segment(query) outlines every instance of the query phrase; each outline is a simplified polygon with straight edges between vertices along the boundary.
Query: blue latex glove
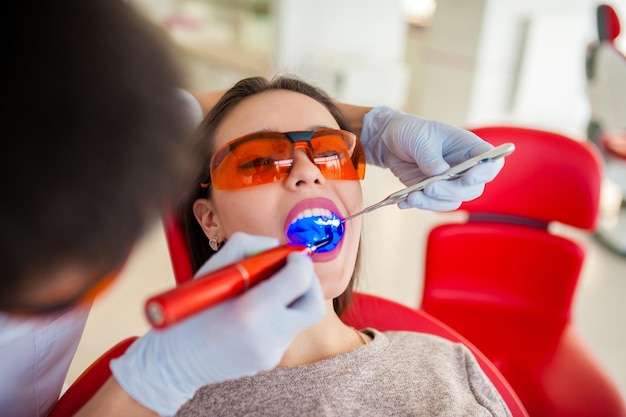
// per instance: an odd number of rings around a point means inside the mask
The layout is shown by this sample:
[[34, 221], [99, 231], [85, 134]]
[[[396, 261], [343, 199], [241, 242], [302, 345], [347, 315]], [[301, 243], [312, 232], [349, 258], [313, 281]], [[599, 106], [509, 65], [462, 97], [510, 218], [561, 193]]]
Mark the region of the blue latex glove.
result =
[[[385, 106], [378, 106], [365, 115], [361, 137], [366, 153], [367, 162], [381, 167], [388, 168], [407, 186], [412, 185], [428, 177], [442, 173], [452, 166], [492, 149], [492, 145], [486, 142], [471, 132], [442, 123], [428, 120], [401, 112]], [[485, 183], [492, 181], [502, 168], [505, 161], [501, 158], [493, 162], [484, 164], [473, 168], [464, 176], [457, 180], [445, 181], [437, 181], [426, 186], [423, 191], [418, 191], [410, 194], [406, 201], [399, 204], [400, 209], [413, 207], [437, 211], [455, 210], [462, 202], [477, 198], [483, 193]]]
[[[304, 254], [294, 253], [289, 255], [286, 266], [269, 279], [260, 283], [237, 298], [227, 301], [163, 330], [153, 329], [133, 343], [123, 356], [111, 362], [111, 368], [115, 377], [125, 391], [141, 404], [162, 415], [171, 416], [192, 397], [198, 388], [207, 384], [238, 378], [275, 367], [296, 335], [319, 321], [326, 313], [325, 301], [310, 258]], [[277, 239], [235, 233], [221, 249], [198, 271], [197, 276], [211, 271], [250, 255], [279, 245]]]

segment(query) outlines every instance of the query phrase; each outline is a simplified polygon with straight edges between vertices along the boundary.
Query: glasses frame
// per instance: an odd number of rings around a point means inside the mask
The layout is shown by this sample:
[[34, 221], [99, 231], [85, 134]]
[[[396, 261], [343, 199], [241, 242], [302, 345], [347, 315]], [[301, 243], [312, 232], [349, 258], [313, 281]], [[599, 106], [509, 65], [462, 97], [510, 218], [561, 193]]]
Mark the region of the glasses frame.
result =
[[[212, 179], [214, 171], [228, 154], [237, 147], [251, 141], [262, 139], [275, 139], [282, 140], [286, 139], [290, 141], [292, 145], [290, 152], [292, 157], [289, 159], [287, 164], [290, 168], [293, 164], [293, 154], [297, 148], [304, 149], [311, 161], [317, 166], [315, 153], [316, 151], [311, 143], [313, 139], [328, 136], [341, 136], [346, 144], [348, 151], [348, 155], [359, 180], [363, 180], [365, 173], [365, 153], [362, 145], [358, 137], [354, 133], [340, 129], [320, 129], [313, 131], [298, 131], [284, 132], [262, 131], [251, 133], [235, 139], [229, 142], [217, 149], [211, 158], [210, 167], [209, 171], [204, 180], [200, 183], [200, 187], [207, 190], [212, 184]], [[214, 187], [217, 189], [232, 189], [230, 188]], [[266, 184], [280, 180], [276, 180], [265, 182]], [[246, 187], [231, 188], [233, 189], [246, 188]], [[254, 185], [261, 185], [262, 183]]]

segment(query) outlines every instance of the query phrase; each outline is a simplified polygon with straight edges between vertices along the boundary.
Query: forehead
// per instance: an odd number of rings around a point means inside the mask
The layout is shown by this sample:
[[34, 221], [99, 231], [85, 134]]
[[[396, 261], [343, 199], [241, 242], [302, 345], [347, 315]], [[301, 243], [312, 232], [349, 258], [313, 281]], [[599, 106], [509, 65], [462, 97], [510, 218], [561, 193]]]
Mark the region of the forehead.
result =
[[286, 90], [273, 90], [257, 94], [245, 99], [233, 108], [223, 120], [216, 131], [215, 138], [217, 147], [243, 135], [263, 130], [286, 132], [287, 131], [312, 130], [320, 127], [339, 128], [338, 124], [325, 106], [306, 95]]

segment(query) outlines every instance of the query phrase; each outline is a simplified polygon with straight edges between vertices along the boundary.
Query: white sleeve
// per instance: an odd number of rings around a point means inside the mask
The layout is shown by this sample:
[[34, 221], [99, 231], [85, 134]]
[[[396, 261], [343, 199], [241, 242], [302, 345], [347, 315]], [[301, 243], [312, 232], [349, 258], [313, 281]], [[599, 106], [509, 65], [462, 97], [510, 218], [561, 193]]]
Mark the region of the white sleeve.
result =
[[58, 399], [70, 365], [83, 332], [88, 315], [89, 308], [79, 307], [61, 314], [41, 317], [21, 317], [0, 312], [0, 414], [15, 417], [45, 416]]

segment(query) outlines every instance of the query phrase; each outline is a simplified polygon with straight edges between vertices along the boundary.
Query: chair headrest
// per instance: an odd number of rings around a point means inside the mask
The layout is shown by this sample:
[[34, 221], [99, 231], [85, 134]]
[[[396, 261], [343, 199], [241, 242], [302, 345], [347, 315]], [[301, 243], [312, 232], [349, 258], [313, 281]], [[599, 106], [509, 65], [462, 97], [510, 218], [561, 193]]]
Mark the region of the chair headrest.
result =
[[616, 12], [610, 5], [602, 4], [597, 7], [596, 13], [598, 36], [600, 41], [607, 41], [612, 42], [620, 35], [620, 23]]
[[507, 126], [494, 126], [471, 129], [474, 133], [495, 146], [512, 141], [516, 146], [515, 152], [506, 158], [503, 169], [494, 180], [486, 185], [483, 195], [475, 200], [463, 204], [460, 209], [472, 213], [491, 213], [506, 217], [519, 217], [544, 224], [555, 221], [585, 230], [594, 230], [598, 216], [602, 175], [602, 159], [596, 148], [588, 142], [582, 142], [556, 133], [527, 128]]

